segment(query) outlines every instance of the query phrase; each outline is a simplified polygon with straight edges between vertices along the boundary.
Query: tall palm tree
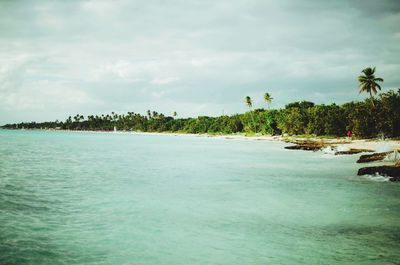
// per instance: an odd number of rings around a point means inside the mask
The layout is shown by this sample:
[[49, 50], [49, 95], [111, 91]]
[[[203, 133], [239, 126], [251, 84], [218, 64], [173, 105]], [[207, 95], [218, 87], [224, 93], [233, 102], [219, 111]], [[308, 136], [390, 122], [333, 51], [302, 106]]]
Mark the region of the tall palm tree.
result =
[[268, 109], [270, 105], [271, 104], [273, 99], [269, 93], [265, 93], [264, 96], [264, 101], [267, 103]]
[[253, 123], [253, 129], [255, 133], [255, 124], [253, 116], [251, 109], [252, 109], [252, 100], [250, 96], [246, 96], [245, 99], [245, 104], [249, 107], [250, 111], [250, 115]]
[[250, 96], [246, 96], [245, 99], [245, 103], [251, 110], [252, 106], [252, 100]]
[[381, 86], [376, 82], [381, 82], [385, 81], [381, 78], [377, 77], [375, 77], [375, 67], [372, 68], [368, 67], [361, 71], [365, 75], [361, 75], [358, 77], [360, 93], [363, 92], [369, 93], [371, 98], [372, 103], [374, 106], [373, 99], [373, 93], [375, 94], [377, 93], [377, 89], [381, 90]]
[[175, 118], [177, 116], [177, 112], [175, 110], [173, 113], [173, 117]]

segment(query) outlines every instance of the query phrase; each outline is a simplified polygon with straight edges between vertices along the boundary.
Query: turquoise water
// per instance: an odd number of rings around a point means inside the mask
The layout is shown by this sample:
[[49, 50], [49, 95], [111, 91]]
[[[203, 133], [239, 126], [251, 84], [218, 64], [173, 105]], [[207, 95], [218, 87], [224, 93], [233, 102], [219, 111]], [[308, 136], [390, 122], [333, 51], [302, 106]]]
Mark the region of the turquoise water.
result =
[[335, 157], [317, 152], [292, 151], [283, 149], [284, 144], [276, 142], [214, 139], [202, 137], [63, 132], [11, 131], [0, 130], [0, 264], [176, 264], [400, 264], [400, 185], [395, 183], [374, 181], [357, 177], [356, 156]]

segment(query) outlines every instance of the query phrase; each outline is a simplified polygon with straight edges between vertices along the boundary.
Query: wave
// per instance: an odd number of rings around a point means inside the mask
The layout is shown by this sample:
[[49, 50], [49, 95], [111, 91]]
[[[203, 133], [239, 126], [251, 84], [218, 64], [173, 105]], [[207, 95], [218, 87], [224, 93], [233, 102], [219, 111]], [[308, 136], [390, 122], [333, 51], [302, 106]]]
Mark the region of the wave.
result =
[[394, 152], [388, 154], [383, 160], [385, 162], [396, 162], [400, 161], [400, 155], [398, 151], [396, 150], [394, 150]]
[[390, 177], [385, 176], [377, 174], [372, 175], [366, 174], [368, 175], [364, 175], [360, 176], [360, 178], [366, 180], [376, 182], [389, 182], [390, 178]]
[[325, 154], [330, 154], [334, 155], [336, 151], [335, 150], [335, 149], [330, 146], [328, 146], [320, 150]]
[[338, 147], [337, 145], [336, 151], [341, 152], [351, 151], [350, 150], [350, 148], [348, 146], [340, 145]]
[[390, 143], [386, 142], [377, 142], [376, 147], [376, 152], [380, 153], [385, 152], [389, 152], [394, 150], [394, 148]]

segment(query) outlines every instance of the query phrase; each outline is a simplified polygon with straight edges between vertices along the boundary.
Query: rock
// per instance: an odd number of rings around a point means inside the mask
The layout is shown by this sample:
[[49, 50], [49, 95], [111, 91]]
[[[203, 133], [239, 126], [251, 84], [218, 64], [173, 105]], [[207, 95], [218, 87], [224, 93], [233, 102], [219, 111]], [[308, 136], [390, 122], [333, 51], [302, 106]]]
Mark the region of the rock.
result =
[[372, 175], [379, 174], [381, 175], [390, 177], [389, 181], [400, 181], [400, 167], [395, 165], [391, 166], [389, 165], [385, 165], [385, 166], [365, 167], [359, 169], [358, 171], [358, 175], [365, 175], [367, 174]]
[[330, 146], [335, 143], [326, 143], [322, 141], [314, 140], [298, 140], [292, 141], [290, 140], [286, 142], [288, 142], [294, 144], [294, 145], [284, 147], [286, 148], [284, 149], [297, 150], [314, 151], [318, 151], [325, 147]]
[[317, 151], [321, 149], [322, 147], [323, 146], [311, 145], [295, 145], [291, 146], [284, 147], [285, 149], [294, 150], [300, 150], [313, 151]]
[[295, 145], [284, 147], [285, 149], [296, 150], [316, 151], [317, 151], [329, 145], [321, 141], [303, 140], [297, 140], [293, 142], [290, 142], [295, 144]]
[[392, 153], [392, 151], [388, 152], [376, 153], [365, 155], [361, 155], [359, 159], [358, 158], [357, 163], [364, 163], [376, 161], [380, 161], [384, 159], [388, 154]]
[[350, 150], [344, 151], [339, 151], [335, 152], [335, 155], [349, 155], [356, 154], [364, 152], [373, 152], [373, 150], [367, 149], [357, 149], [351, 148]]

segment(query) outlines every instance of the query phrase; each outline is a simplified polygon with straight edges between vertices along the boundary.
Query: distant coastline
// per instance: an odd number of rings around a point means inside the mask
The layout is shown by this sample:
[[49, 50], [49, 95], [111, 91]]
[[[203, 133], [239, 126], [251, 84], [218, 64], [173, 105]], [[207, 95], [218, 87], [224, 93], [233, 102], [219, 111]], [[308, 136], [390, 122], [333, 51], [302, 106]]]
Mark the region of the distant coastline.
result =
[[[97, 115], [90, 115], [85, 118], [81, 113], [73, 117], [69, 116], [65, 121], [43, 122], [31, 122], [8, 124], [0, 127], [6, 129], [32, 130], [42, 129], [47, 130], [75, 132], [118, 133], [126, 133], [146, 135], [159, 135], [209, 137], [228, 139], [247, 140], [259, 140], [282, 141], [293, 144], [285, 149], [314, 151], [319, 150], [336, 155], [349, 155], [369, 152], [374, 154], [364, 161], [383, 161], [390, 155], [395, 154], [393, 164], [374, 167], [365, 167], [360, 169], [358, 174], [381, 174], [390, 176], [391, 180], [400, 181], [400, 165], [397, 161], [397, 154], [400, 149], [400, 119], [400, 89], [396, 92], [392, 90], [379, 94], [376, 98], [372, 96], [362, 102], [350, 102], [340, 105], [333, 104], [329, 105], [317, 105], [312, 102], [306, 101], [289, 103], [283, 109], [269, 109], [252, 109], [252, 99], [247, 95], [244, 103], [249, 107], [249, 111], [241, 114], [225, 115], [216, 117], [200, 116], [196, 118], [178, 118], [176, 112], [171, 116], [156, 112], [147, 111], [147, 115], [131, 112], [122, 115], [116, 113]], [[264, 99], [269, 105], [272, 100], [271, 94], [265, 93]], [[351, 138], [356, 140], [346, 140], [346, 136]]]
[[95, 131], [130, 131], [179, 133], [221, 135], [241, 134], [250, 135], [310, 135], [325, 138], [341, 138], [350, 134], [357, 139], [378, 138], [393, 138], [400, 137], [400, 89], [396, 92], [392, 90], [381, 94], [374, 98], [369, 98], [360, 102], [350, 102], [339, 105], [334, 104], [326, 105], [305, 101], [289, 103], [282, 109], [252, 109], [252, 103], [250, 97], [245, 98], [250, 110], [244, 113], [212, 117], [208, 116], [201, 116], [190, 118], [181, 118], [175, 111], [171, 116], [150, 110], [144, 115], [139, 113], [129, 112], [125, 114], [118, 114], [114, 112], [108, 114], [84, 116], [80, 114], [68, 117], [65, 121], [29, 122], [6, 124], [0, 127], [8, 129], [53, 129]]
[[340, 146], [345, 146], [349, 149], [359, 149], [370, 150], [376, 152], [391, 150], [400, 149], [400, 140], [387, 138], [383, 140], [375, 138], [373, 139], [355, 139], [349, 140], [345, 137], [323, 137], [307, 136], [303, 135], [299, 136], [293, 135], [294, 136], [276, 135], [264, 135], [258, 134], [248, 135], [244, 133], [228, 134], [189, 133], [183, 132], [153, 132], [131, 131], [115, 131], [117, 132], [106, 130], [79, 130], [47, 129], [11, 129], [14, 130], [41, 131], [58, 132], [90, 133], [121, 134], [148, 135], [175, 136], [181, 136], [202, 137], [223, 139], [230, 140], [250, 140], [259, 141], [261, 140], [287, 142], [288, 144], [300, 141], [305, 141], [319, 143], [325, 146], [330, 146], [333, 148]]

